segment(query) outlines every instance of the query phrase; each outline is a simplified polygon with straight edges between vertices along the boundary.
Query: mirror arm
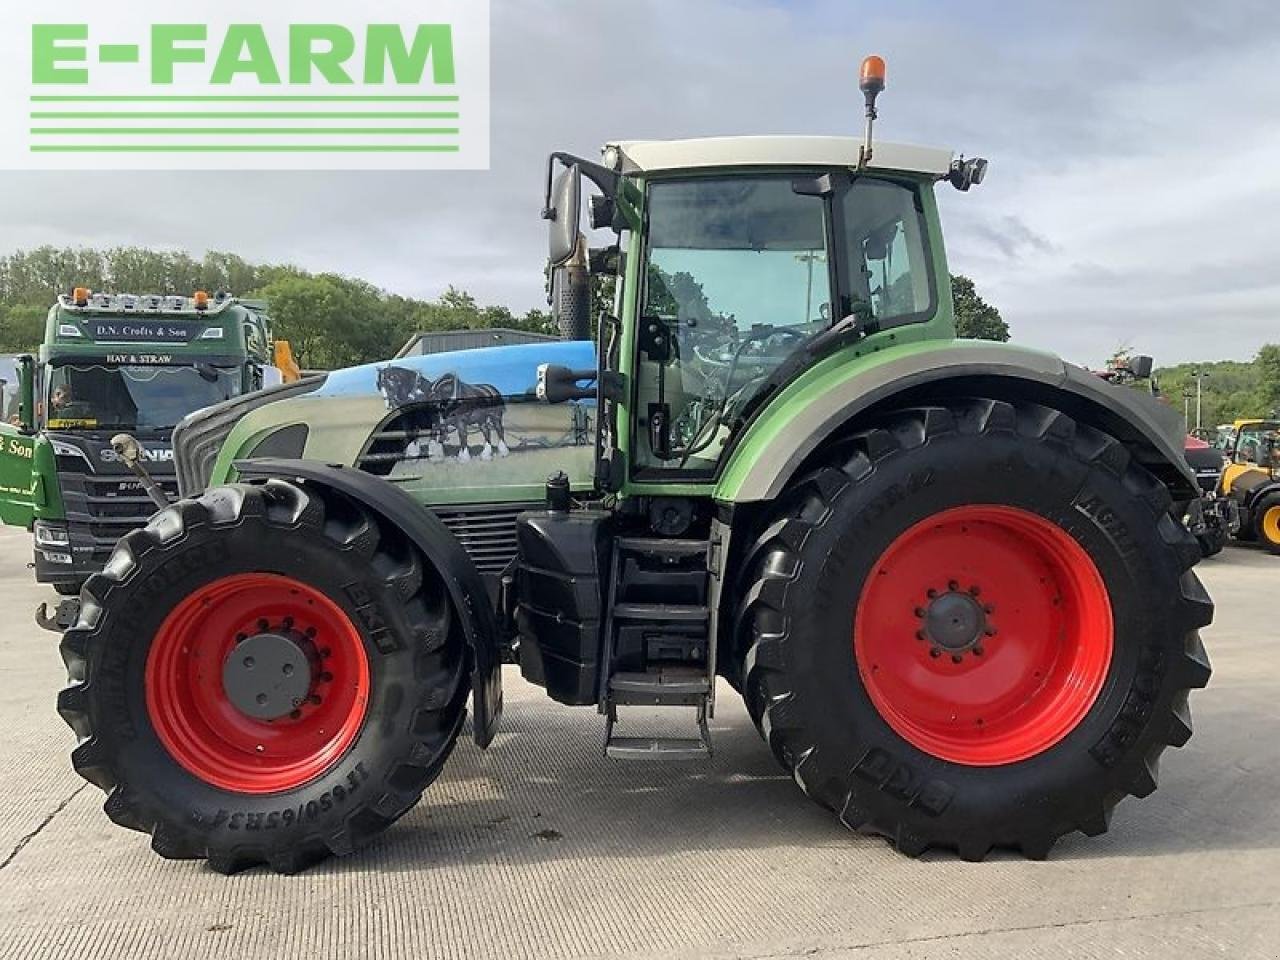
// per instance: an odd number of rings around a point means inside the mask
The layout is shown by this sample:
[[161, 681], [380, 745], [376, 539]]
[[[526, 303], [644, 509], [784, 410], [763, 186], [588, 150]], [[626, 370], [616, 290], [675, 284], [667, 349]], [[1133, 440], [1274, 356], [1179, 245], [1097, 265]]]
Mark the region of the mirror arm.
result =
[[549, 155], [547, 165], [544, 198], [544, 207], [541, 214], [543, 220], [555, 220], [555, 210], [551, 202], [552, 183], [554, 178], [555, 166], [557, 162], [568, 168], [577, 163], [581, 172], [597, 186], [605, 196], [616, 199], [622, 177], [617, 172], [609, 169], [598, 163], [578, 157], [570, 153], [557, 151]]

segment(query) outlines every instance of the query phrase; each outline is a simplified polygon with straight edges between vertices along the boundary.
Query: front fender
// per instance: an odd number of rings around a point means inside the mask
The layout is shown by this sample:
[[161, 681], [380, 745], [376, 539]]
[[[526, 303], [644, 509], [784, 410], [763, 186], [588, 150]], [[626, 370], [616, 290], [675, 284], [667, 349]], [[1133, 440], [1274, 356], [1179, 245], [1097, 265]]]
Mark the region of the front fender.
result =
[[1045, 404], [1105, 431], [1125, 443], [1137, 459], [1167, 484], [1177, 499], [1196, 497], [1196, 480], [1182, 453], [1186, 427], [1178, 413], [1145, 393], [1111, 384], [1050, 354], [994, 342], [957, 340], [913, 342], [849, 359], [848, 351], [825, 360], [792, 383], [753, 421], [733, 453], [716, 488], [715, 499], [727, 503], [766, 501], [778, 496], [803, 463], [856, 418], [897, 405], [917, 405], [950, 396], [971, 395]]
[[498, 633], [496, 619], [480, 574], [453, 533], [435, 516], [391, 483], [360, 471], [300, 460], [261, 459], [236, 462], [235, 467], [243, 481], [273, 477], [294, 482], [301, 481], [335, 490], [379, 513], [408, 535], [438, 571], [447, 588], [473, 654], [473, 728], [475, 741], [484, 748], [492, 741], [502, 708], [501, 659], [496, 644]]

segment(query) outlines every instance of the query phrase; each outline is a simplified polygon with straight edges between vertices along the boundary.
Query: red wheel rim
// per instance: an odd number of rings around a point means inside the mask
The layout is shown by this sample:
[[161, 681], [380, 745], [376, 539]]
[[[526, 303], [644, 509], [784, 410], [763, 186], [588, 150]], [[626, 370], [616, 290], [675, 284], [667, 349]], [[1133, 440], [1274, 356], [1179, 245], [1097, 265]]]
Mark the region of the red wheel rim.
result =
[[855, 612], [853, 642], [860, 678], [875, 707], [892, 729], [918, 749], [944, 760], [978, 767], [1014, 763], [1044, 752], [1073, 731], [1095, 703], [1106, 679], [1113, 649], [1113, 623], [1108, 592], [1095, 564], [1080, 544], [1062, 528], [1028, 511], [1004, 506], [977, 505], [952, 508], [918, 523], [901, 534], [882, 555], [862, 589]]
[[[361, 729], [367, 711], [370, 686], [369, 664], [361, 636], [348, 616], [324, 594], [297, 580], [276, 574], [250, 573], [224, 577], [205, 585], [182, 600], [165, 619], [152, 642], [145, 668], [145, 691], [148, 714], [159, 739], [177, 763], [208, 784], [238, 793], [263, 794], [288, 790], [306, 784], [330, 769], [351, 745]], [[224, 667], [239, 644], [265, 631], [286, 632], [309, 657], [307, 694], [287, 714], [273, 719], [258, 719], [237, 708], [224, 685]]]

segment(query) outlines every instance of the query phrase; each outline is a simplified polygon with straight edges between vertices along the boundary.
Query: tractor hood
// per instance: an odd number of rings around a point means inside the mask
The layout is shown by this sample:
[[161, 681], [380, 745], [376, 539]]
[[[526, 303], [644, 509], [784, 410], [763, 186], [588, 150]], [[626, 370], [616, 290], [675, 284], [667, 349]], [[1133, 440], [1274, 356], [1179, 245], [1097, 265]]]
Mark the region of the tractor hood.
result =
[[563, 468], [576, 480], [589, 479], [594, 447], [594, 401], [547, 405], [535, 396], [538, 366], [549, 363], [580, 369], [595, 369], [595, 346], [589, 341], [563, 341], [484, 348], [392, 359], [331, 372], [322, 377], [254, 394], [191, 415], [174, 431], [175, 457], [184, 495], [233, 478], [235, 461], [257, 457], [300, 458], [353, 467], [384, 477], [432, 502], [501, 502], [523, 497], [538, 499], [547, 474]]

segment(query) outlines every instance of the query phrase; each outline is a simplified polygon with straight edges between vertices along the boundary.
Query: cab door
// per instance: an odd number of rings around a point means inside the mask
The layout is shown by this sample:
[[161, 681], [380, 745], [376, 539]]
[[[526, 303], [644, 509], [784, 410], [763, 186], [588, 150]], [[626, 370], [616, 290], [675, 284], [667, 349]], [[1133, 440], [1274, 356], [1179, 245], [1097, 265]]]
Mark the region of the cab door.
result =
[[35, 439], [28, 429], [31, 407], [30, 399], [32, 392], [31, 376], [33, 365], [30, 356], [20, 357], [0, 357], [0, 521], [7, 525], [30, 527], [34, 513], [33, 491], [34, 487], [33, 468]]

